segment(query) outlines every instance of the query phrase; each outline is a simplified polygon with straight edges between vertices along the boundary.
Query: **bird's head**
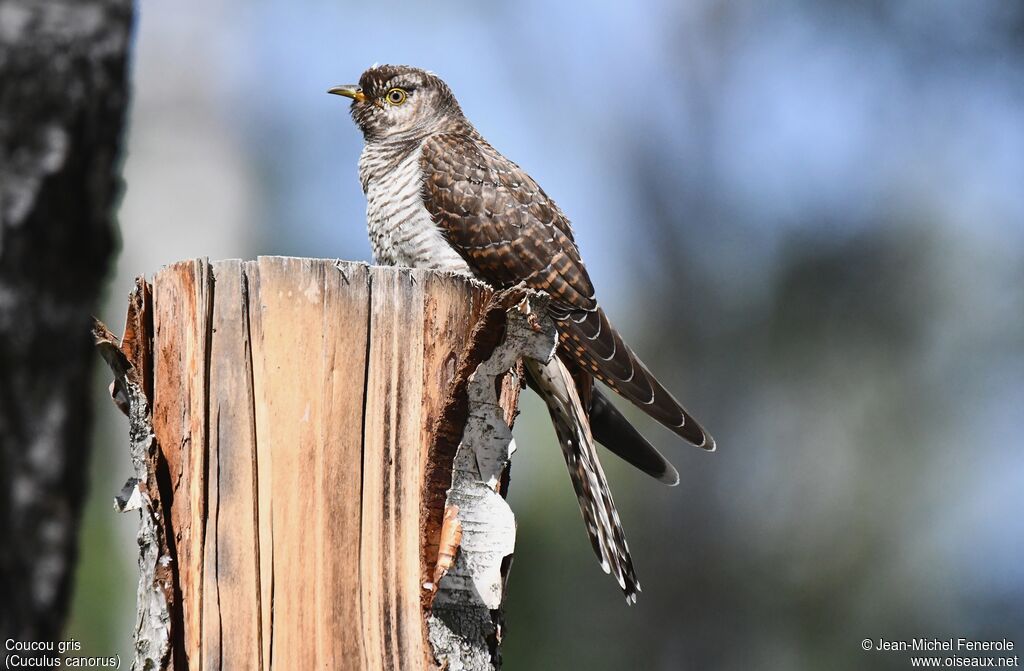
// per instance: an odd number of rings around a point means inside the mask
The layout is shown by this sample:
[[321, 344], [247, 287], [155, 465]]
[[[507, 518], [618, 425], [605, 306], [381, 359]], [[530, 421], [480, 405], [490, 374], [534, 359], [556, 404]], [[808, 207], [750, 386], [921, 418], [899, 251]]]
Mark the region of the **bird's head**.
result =
[[363, 72], [357, 85], [334, 86], [327, 92], [351, 98], [351, 114], [367, 142], [413, 139], [443, 130], [454, 122], [462, 119], [462, 112], [449, 87], [438, 76], [424, 70], [408, 66], [376, 65]]

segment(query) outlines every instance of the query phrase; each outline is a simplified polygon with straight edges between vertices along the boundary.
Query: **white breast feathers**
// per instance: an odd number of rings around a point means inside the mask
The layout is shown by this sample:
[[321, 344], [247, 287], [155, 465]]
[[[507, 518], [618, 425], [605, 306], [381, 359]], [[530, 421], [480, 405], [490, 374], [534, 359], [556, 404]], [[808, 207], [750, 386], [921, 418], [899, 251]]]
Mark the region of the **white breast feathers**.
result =
[[447, 271], [472, 276], [472, 272], [462, 257], [450, 246], [432, 220], [422, 201], [422, 172], [420, 166], [421, 144], [412, 147], [372, 144], [365, 147], [361, 155], [359, 165], [360, 176], [367, 199], [367, 226], [372, 249], [377, 263]]

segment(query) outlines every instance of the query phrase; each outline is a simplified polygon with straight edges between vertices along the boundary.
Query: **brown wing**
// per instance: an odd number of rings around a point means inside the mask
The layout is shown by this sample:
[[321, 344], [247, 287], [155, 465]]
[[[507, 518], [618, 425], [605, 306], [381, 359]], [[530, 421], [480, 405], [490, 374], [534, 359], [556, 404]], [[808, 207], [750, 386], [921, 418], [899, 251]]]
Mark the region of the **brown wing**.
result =
[[617, 334], [596, 302], [594, 288], [577, 249], [568, 219], [529, 175], [472, 132], [437, 134], [425, 142], [421, 157], [424, 205], [449, 242], [483, 280], [498, 287], [510, 287], [524, 281], [530, 287], [546, 291], [551, 296], [550, 311], [560, 328], [561, 353], [688, 441], [706, 449], [714, 449], [714, 441], [648, 371]]
[[424, 203], [448, 240], [481, 278], [499, 287], [509, 287], [524, 281], [532, 287], [544, 290], [551, 295], [553, 308], [561, 315], [596, 309], [593, 286], [580, 258], [567, 221], [557, 207], [528, 175], [484, 142], [463, 134], [445, 134], [432, 137], [423, 147]]

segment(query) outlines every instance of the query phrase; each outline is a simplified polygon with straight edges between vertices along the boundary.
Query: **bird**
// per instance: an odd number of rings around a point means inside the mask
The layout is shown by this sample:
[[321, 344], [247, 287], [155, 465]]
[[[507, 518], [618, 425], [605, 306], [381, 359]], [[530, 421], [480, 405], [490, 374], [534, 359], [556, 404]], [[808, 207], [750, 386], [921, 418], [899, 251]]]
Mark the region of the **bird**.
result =
[[559, 333], [556, 353], [549, 362], [524, 361], [527, 383], [542, 397], [550, 414], [592, 546], [605, 572], [613, 574], [628, 603], [635, 603], [640, 586], [618, 514], [595, 445], [596, 441], [635, 467], [669, 485], [678, 484], [679, 474], [663, 455], [632, 426], [594, 381], [631, 402], [684, 440], [707, 451], [715, 451], [716, 442], [655, 377], [615, 330], [596, 297], [594, 286], [584, 264], [569, 219], [532, 177], [492, 146], [467, 119], [450, 87], [433, 72], [405, 65], [374, 65], [361, 74], [358, 84], [334, 86], [327, 92], [351, 99], [350, 112], [365, 141], [358, 163], [359, 178], [367, 201], [367, 228], [376, 263], [444, 271], [475, 278], [498, 290], [524, 284], [551, 296], [547, 310]]

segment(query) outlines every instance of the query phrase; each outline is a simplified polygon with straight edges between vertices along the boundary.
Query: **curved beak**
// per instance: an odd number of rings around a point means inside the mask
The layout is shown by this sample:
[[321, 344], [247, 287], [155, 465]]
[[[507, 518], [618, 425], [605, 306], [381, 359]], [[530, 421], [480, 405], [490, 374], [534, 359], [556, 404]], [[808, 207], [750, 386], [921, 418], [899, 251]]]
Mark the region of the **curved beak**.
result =
[[335, 86], [326, 91], [330, 94], [338, 95], [350, 98], [358, 102], [363, 102], [366, 100], [366, 96], [358, 85], [342, 85], [340, 86]]

